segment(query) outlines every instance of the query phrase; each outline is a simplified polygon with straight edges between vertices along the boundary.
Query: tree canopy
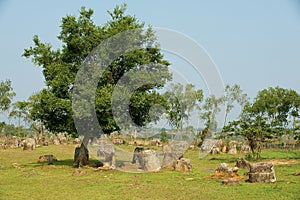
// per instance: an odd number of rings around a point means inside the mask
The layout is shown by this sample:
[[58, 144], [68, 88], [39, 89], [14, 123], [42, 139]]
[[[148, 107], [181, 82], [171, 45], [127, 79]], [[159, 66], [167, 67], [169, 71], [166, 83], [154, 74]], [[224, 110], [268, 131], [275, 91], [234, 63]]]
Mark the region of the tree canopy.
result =
[[[125, 31], [136, 29], [141, 29], [145, 27], [144, 23], [140, 22], [136, 17], [125, 14], [126, 4], [120, 6], [116, 6], [112, 12], [108, 12], [110, 19], [104, 25], [100, 26], [96, 25], [93, 20], [93, 10], [89, 9], [81, 8], [79, 17], [71, 15], [62, 18], [61, 31], [57, 38], [61, 41], [62, 45], [61, 49], [53, 49], [51, 44], [41, 42], [38, 36], [34, 36], [33, 40], [34, 45], [24, 50], [23, 56], [27, 58], [32, 58], [32, 62], [43, 69], [43, 74], [45, 78], [46, 88], [31, 97], [32, 108], [30, 112], [34, 120], [39, 120], [50, 130], [56, 132], [66, 131], [71, 134], [76, 132], [72, 116], [72, 93], [74, 86], [75, 78], [79, 69], [86, 58], [94, 48], [112, 36]], [[121, 55], [108, 66], [99, 81], [95, 96], [95, 107], [98, 121], [105, 134], [119, 129], [114, 119], [111, 107], [111, 100], [113, 89], [121, 77], [128, 71], [149, 66], [163, 73], [160, 84], [155, 84], [144, 86], [135, 91], [131, 99], [129, 107], [132, 118], [135, 123], [142, 126], [151, 120], [148, 112], [150, 107], [158, 102], [166, 101], [155, 89], [162, 87], [165, 82], [171, 78], [168, 68], [169, 62], [164, 59], [150, 26], [144, 31], [140, 30], [139, 35], [141, 39], [138, 41], [139, 48]]]

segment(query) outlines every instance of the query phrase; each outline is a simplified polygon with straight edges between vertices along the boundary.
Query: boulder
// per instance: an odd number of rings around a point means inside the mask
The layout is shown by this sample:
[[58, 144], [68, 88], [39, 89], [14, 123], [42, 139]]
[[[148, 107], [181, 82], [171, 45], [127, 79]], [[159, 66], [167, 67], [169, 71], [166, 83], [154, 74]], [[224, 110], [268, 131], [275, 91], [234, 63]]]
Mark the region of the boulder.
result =
[[59, 139], [59, 143], [64, 145], [67, 144], [67, 138], [63, 136], [64, 137], [60, 137]]
[[165, 168], [173, 168], [173, 164], [178, 160], [183, 157], [183, 153], [182, 152], [177, 150], [173, 150], [171, 145], [163, 145], [162, 149], [164, 157], [163, 156], [163, 160], [162, 167]]
[[32, 138], [26, 138], [26, 139], [22, 141], [23, 145], [23, 150], [34, 150], [36, 147], [36, 143], [34, 139]]
[[57, 159], [54, 155], [50, 154], [52, 155], [41, 155], [38, 160], [38, 162], [48, 162], [49, 164], [53, 164], [53, 161], [57, 161]]
[[241, 150], [240, 153], [245, 154], [249, 154], [251, 149], [249, 145], [245, 145], [245, 144], [241, 146]]
[[213, 139], [205, 139], [202, 144], [200, 149], [202, 153], [210, 153], [212, 149], [215, 145], [217, 142], [217, 140]]
[[134, 150], [132, 162], [130, 163], [134, 164], [139, 162], [140, 158], [141, 152], [145, 150], [143, 147], [136, 147]]
[[78, 138], [76, 138], [72, 141], [74, 142], [72, 143], [77, 145], [81, 143], [81, 140]]
[[225, 163], [221, 163], [217, 168], [215, 171], [215, 175], [218, 176], [226, 176], [233, 177], [238, 176], [237, 171], [238, 173], [238, 168], [236, 167], [231, 167], [229, 164]]
[[239, 181], [235, 178], [230, 178], [227, 180], [223, 180], [222, 183], [224, 185], [238, 185], [239, 183]]
[[236, 165], [235, 166], [242, 169], [250, 169], [250, 165], [249, 161], [248, 161], [243, 158], [238, 158], [236, 161]]
[[264, 162], [262, 163], [258, 163], [250, 165], [249, 180], [249, 182], [254, 183], [263, 183], [272, 182], [276, 182], [276, 179], [274, 167], [272, 163], [270, 162]]
[[105, 162], [109, 163], [110, 169], [115, 169], [116, 167], [115, 151], [114, 146], [113, 144], [103, 141], [101, 142], [100, 143], [99, 148], [97, 152], [97, 156], [100, 157], [104, 157], [104, 162]]
[[223, 146], [221, 151], [223, 152], [221, 153], [226, 153], [227, 152], [227, 148], [225, 144], [224, 146]]
[[144, 150], [138, 154], [141, 154], [138, 156], [139, 160], [139, 163], [142, 170], [150, 172], [159, 171], [161, 168], [160, 162], [156, 151], [150, 150]]
[[297, 172], [292, 175], [294, 176], [300, 176], [300, 172]]
[[228, 150], [228, 154], [232, 154], [233, 155], [237, 154], [237, 142], [234, 140], [233, 140], [229, 142], [227, 152]]
[[182, 158], [180, 159], [175, 162], [174, 161], [173, 169], [176, 171], [183, 172], [187, 172], [192, 171], [192, 166], [189, 159], [185, 158]]
[[233, 144], [228, 150], [228, 154], [232, 154], [233, 155], [237, 154], [237, 151], [236, 144]]
[[164, 153], [163, 161], [162, 166], [164, 168], [173, 168], [174, 162], [176, 162], [182, 158], [183, 157], [183, 153], [181, 152], [167, 152], [169, 153]]
[[20, 137], [13, 136], [11, 137], [7, 137], [5, 141], [5, 148], [18, 148], [20, 146], [21, 142], [21, 141]]
[[55, 138], [53, 140], [53, 144], [55, 145], [59, 145], [60, 143], [59, 139]]
[[218, 154], [220, 153], [220, 149], [217, 147], [213, 147], [210, 153], [213, 155]]
[[169, 144], [173, 152], [174, 151], [184, 151], [188, 149], [189, 145], [190, 144], [186, 141], [174, 141], [170, 144]]

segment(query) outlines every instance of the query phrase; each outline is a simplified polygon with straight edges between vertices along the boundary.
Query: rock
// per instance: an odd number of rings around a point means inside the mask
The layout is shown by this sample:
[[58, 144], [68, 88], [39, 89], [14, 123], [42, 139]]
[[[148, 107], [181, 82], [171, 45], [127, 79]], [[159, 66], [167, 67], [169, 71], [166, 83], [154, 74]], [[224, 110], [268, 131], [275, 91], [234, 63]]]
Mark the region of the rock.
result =
[[59, 145], [60, 143], [59, 139], [55, 138], [53, 140], [53, 144], [55, 145]]
[[213, 155], [218, 154], [220, 153], [220, 149], [217, 147], [213, 147], [210, 153]]
[[272, 163], [268, 162], [263, 162], [265, 163], [258, 163], [250, 165], [249, 180], [252, 183], [263, 183], [272, 182], [276, 182], [276, 179], [274, 167]]
[[20, 146], [21, 142], [21, 141], [20, 137], [13, 136], [11, 137], [7, 137], [5, 141], [5, 148], [18, 148]]
[[210, 153], [212, 149], [215, 145], [217, 142], [217, 140], [213, 139], [205, 139], [202, 144], [200, 149], [202, 153]]
[[294, 176], [300, 176], [300, 172], [297, 172], [292, 175]]
[[67, 144], [67, 138], [65, 137], [60, 137], [59, 139], [59, 143], [64, 145]]
[[53, 155], [41, 155], [38, 160], [38, 162], [48, 162], [49, 164], [53, 164], [53, 161], [57, 161], [57, 158]]
[[141, 152], [145, 150], [143, 147], [136, 147], [134, 150], [132, 162], [130, 163], [134, 164], [139, 162], [140, 158], [139, 158], [141, 154]]
[[236, 161], [236, 165], [235, 166], [242, 169], [250, 169], [250, 163], [246, 160], [243, 158], [238, 158]]
[[112, 140], [113, 144], [120, 145], [120, 144], [124, 144], [124, 140], [119, 138], [113, 138]]
[[249, 154], [251, 149], [249, 145], [245, 145], [245, 144], [241, 146], [241, 150], [240, 153], [245, 154]]
[[114, 169], [116, 168], [116, 164], [115, 153], [114, 145], [106, 142], [105, 141], [101, 141], [99, 145], [99, 148], [97, 152], [97, 156], [100, 157], [104, 157], [104, 162], [105, 162], [109, 163], [110, 167], [110, 169]]
[[5, 145], [4, 144], [0, 144], [0, 150], [3, 149], [5, 149]]
[[162, 150], [164, 154], [167, 153], [171, 153], [172, 151], [172, 149], [170, 145], [166, 144], [165, 143], [162, 147]]
[[238, 173], [238, 168], [236, 167], [231, 167], [229, 164], [225, 163], [221, 163], [217, 168], [215, 171], [215, 175], [220, 176], [227, 176], [231, 177], [238, 176], [237, 171]]
[[32, 138], [26, 138], [26, 139], [22, 141], [23, 145], [23, 150], [34, 150], [36, 147], [36, 143], [34, 139]]
[[158, 157], [157, 152], [156, 152], [152, 150], [144, 150], [138, 154], [141, 154], [138, 156], [139, 160], [139, 163], [142, 170], [150, 172], [159, 171], [161, 168], [160, 162]]
[[174, 170], [176, 171], [183, 172], [187, 172], [192, 171], [192, 166], [189, 159], [185, 158], [180, 158], [182, 159], [176, 160], [178, 161], [174, 163]]
[[229, 151], [226, 153], [234, 155], [237, 154], [237, 141], [233, 140], [229, 142], [227, 151]]
[[229, 148], [228, 153], [228, 154], [232, 154], [233, 155], [237, 154], [237, 151], [236, 144], [234, 144]]
[[238, 185], [239, 183], [239, 181], [235, 178], [230, 178], [227, 180], [223, 180], [222, 183], [224, 185]]
[[227, 151], [227, 147], [225, 146], [227, 145], [223, 146], [221, 151], [223, 152], [221, 153], [226, 153]]
[[178, 160], [183, 157], [183, 153], [180, 151], [173, 150], [171, 145], [163, 145], [162, 150], [164, 155], [163, 160], [162, 167], [165, 168], [173, 168], [173, 164]]
[[175, 162], [183, 157], [183, 153], [181, 152], [170, 152], [168, 153], [164, 153], [164, 156], [162, 166], [164, 168], [173, 168], [174, 162]]
[[79, 169], [76, 169], [73, 173], [72, 175], [75, 176], [82, 175], [86, 175], [86, 172]]
[[173, 152], [174, 151], [184, 151], [188, 149], [189, 145], [190, 144], [186, 141], [174, 141], [170, 144], [169, 144]]
[[224, 144], [222, 140], [220, 139], [221, 140], [217, 140], [215, 145], [213, 146], [216, 147], [220, 149], [224, 146]]
[[78, 138], [76, 138], [73, 140], [73, 144], [80, 144], [81, 142], [82, 141]]

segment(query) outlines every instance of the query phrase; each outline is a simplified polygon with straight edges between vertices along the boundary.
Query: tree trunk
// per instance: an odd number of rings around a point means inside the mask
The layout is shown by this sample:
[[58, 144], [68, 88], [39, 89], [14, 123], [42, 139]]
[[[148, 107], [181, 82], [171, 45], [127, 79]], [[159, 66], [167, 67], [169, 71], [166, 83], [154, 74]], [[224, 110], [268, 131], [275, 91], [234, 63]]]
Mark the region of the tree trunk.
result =
[[73, 166], [76, 167], [82, 167], [88, 165], [89, 158], [89, 154], [88, 149], [87, 149], [85, 144], [84, 143], [83, 141], [80, 147], [76, 147], [74, 155], [74, 161]]

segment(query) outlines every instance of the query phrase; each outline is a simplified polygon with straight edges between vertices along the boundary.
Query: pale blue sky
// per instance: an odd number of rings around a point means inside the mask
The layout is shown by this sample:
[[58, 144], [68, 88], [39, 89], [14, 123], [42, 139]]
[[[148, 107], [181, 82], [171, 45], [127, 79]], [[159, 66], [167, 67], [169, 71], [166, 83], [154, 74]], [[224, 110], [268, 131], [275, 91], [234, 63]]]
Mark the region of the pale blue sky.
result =
[[[61, 18], [67, 14], [77, 14], [82, 5], [95, 11], [94, 18], [97, 24], [103, 24], [108, 18], [106, 11], [114, 8], [116, 4], [124, 2], [128, 4], [127, 13], [134, 15], [141, 21], [156, 27], [163, 27], [176, 30], [190, 36], [205, 48], [217, 65], [225, 83], [233, 84], [237, 82], [252, 98], [261, 89], [278, 85], [282, 87], [295, 89], [300, 93], [300, 4], [295, 0], [267, 0], [261, 1], [257, 0], [247, 1], [236, 0], [220, 1], [213, 0], [207, 1], [196, 0], [190, 1], [163, 1], [159, 0], [143, 1], [128, 0], [124, 1], [59, 1], [55, 0], [49, 1], [34, 1], [0, 0], [0, 23], [1, 31], [0, 43], [1, 69], [0, 80], [11, 79], [13, 83], [13, 87], [17, 94], [16, 100], [25, 100], [33, 93], [44, 87], [41, 69], [36, 67], [27, 59], [21, 57], [23, 49], [32, 45], [32, 38], [35, 34], [39, 35], [42, 41], [50, 43], [59, 48], [59, 43], [56, 37], [60, 31], [59, 27]], [[175, 66], [179, 64], [176, 60], [171, 60]]]

